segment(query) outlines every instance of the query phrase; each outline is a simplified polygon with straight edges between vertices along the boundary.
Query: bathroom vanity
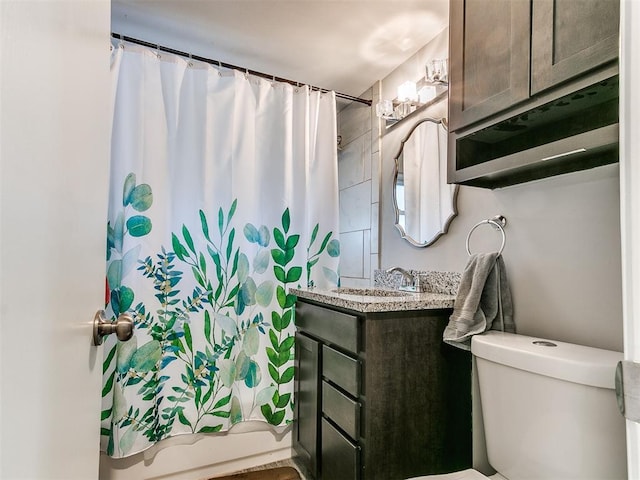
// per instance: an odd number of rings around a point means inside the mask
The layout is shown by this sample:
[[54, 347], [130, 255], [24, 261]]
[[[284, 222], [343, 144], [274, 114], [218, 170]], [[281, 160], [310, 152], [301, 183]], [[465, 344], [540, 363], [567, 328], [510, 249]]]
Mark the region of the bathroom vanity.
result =
[[450, 472], [471, 466], [471, 358], [468, 352], [443, 344], [442, 335], [453, 305], [454, 296], [434, 293], [411, 294], [385, 289], [342, 289], [328, 291], [315, 289], [290, 291], [298, 298], [295, 309], [296, 335], [296, 392], [294, 434], [294, 448], [299, 459], [316, 479], [331, 480], [362, 479], [400, 479], [420, 475]]

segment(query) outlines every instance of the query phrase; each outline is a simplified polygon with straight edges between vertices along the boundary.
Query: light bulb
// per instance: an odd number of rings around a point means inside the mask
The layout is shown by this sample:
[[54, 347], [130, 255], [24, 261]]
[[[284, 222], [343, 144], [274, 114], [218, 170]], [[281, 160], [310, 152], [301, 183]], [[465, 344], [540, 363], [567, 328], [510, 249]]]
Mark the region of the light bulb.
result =
[[425, 85], [420, 90], [418, 93], [419, 101], [421, 104], [425, 104], [432, 100], [436, 97], [437, 92], [435, 86], [431, 86]]
[[398, 87], [398, 101], [403, 102], [410, 101], [414, 101], [417, 99], [416, 82], [407, 81], [403, 83]]

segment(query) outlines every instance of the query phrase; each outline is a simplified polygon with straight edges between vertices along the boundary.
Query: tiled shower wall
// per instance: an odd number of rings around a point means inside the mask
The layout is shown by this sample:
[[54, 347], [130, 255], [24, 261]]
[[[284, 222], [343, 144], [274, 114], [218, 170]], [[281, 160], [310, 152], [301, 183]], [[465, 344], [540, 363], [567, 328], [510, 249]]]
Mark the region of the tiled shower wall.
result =
[[[382, 138], [390, 132], [382, 130], [382, 121], [375, 116], [375, 108], [354, 102], [338, 109], [338, 134], [341, 138], [338, 154], [338, 169], [340, 196], [341, 284], [345, 286], [368, 286], [373, 284], [373, 271], [381, 267], [380, 229], [382, 188], [381, 180], [382, 144]], [[448, 46], [448, 28], [446, 28], [431, 41], [382, 80], [377, 82], [360, 97], [372, 100], [372, 105], [376, 105], [380, 98], [393, 98], [398, 85], [408, 79], [418, 80], [424, 73], [424, 66], [427, 58], [446, 58]], [[394, 152], [398, 149], [404, 130], [400, 125], [390, 137]], [[388, 225], [396, 233], [392, 221]], [[384, 209], [389, 209], [390, 197]], [[411, 123], [407, 119], [404, 129]], [[394, 262], [387, 262], [389, 267]], [[419, 117], [413, 116], [414, 121]]]
[[[341, 251], [340, 278], [342, 286], [367, 286], [372, 284], [373, 271], [379, 267], [379, 241], [378, 228], [380, 212], [380, 123], [372, 108], [366, 105], [354, 102], [341, 109], [338, 115], [338, 132], [339, 138], [338, 165], [340, 205], [340, 231]], [[373, 106], [379, 99], [379, 81], [361, 97], [373, 100]]]

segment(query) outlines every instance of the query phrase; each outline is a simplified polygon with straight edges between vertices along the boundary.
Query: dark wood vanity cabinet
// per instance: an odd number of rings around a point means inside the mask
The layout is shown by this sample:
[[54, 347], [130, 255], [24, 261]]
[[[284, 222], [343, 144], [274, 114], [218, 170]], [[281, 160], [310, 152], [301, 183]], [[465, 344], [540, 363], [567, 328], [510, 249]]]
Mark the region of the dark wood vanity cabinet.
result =
[[322, 480], [377, 479], [390, 480], [452, 471], [471, 467], [471, 358], [468, 352], [443, 344], [442, 335], [450, 313], [448, 309], [376, 313], [361, 313], [299, 299], [296, 305], [296, 391], [294, 433], [294, 448], [299, 458], [314, 477]]
[[297, 454], [310, 472], [317, 478], [319, 470], [318, 457], [318, 451], [320, 436], [318, 410], [321, 404], [319, 396], [321, 392], [320, 385], [320, 342], [301, 333], [296, 333], [295, 340], [295, 362], [296, 366], [295, 399], [294, 441]]
[[[449, 140], [448, 182], [495, 188], [617, 161], [617, 63], [619, 36], [619, 0], [450, 0]], [[609, 87], [615, 83], [615, 98], [611, 98]], [[599, 83], [608, 82], [601, 95]]]

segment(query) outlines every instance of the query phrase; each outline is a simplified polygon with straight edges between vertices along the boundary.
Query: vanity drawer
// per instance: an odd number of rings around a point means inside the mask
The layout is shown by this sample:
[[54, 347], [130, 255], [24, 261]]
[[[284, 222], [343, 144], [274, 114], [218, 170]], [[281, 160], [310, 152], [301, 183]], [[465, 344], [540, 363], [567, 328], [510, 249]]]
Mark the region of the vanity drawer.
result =
[[321, 474], [323, 479], [332, 480], [352, 479], [356, 480], [360, 479], [360, 447], [354, 444], [325, 419], [323, 417], [321, 425], [321, 449], [322, 453], [321, 462]]
[[323, 380], [322, 385], [322, 411], [328, 417], [353, 439], [358, 440], [360, 431], [360, 406], [359, 402], [353, 400]]
[[358, 317], [322, 307], [302, 302], [296, 302], [295, 318], [296, 326], [312, 335], [357, 354], [359, 345], [358, 340]]
[[323, 344], [322, 361], [322, 368], [323, 376], [349, 393], [354, 396], [358, 396], [359, 392], [359, 361], [333, 349]]

